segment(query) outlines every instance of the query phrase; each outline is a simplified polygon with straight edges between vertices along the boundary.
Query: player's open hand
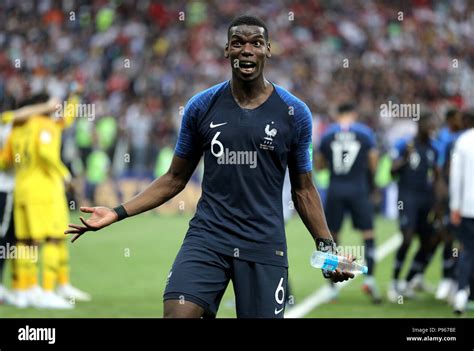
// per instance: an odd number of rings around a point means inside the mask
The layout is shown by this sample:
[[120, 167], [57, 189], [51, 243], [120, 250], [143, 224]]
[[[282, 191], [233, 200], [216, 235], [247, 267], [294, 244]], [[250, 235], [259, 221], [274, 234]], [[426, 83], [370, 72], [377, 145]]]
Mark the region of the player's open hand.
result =
[[109, 208], [105, 207], [80, 207], [81, 212], [87, 213], [91, 213], [91, 215], [86, 221], [81, 215], [80, 219], [83, 225], [69, 224], [69, 229], [64, 232], [64, 234], [73, 234], [74, 236], [70, 242], [74, 242], [82, 235], [88, 231], [96, 231], [105, 227], [117, 221], [118, 217], [115, 211]]

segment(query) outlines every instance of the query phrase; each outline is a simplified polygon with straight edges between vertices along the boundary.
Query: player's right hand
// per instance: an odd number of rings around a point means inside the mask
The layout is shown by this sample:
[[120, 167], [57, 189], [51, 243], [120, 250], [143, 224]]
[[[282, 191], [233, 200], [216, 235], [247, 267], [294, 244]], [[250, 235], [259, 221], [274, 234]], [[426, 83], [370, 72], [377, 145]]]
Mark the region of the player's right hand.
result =
[[105, 227], [117, 221], [118, 217], [117, 213], [112, 209], [105, 207], [80, 207], [81, 212], [87, 213], [91, 213], [91, 215], [86, 221], [81, 215], [80, 219], [83, 225], [70, 224], [68, 225], [70, 229], [66, 230], [63, 234], [73, 234], [74, 236], [70, 242], [74, 242], [87, 231], [96, 231]]

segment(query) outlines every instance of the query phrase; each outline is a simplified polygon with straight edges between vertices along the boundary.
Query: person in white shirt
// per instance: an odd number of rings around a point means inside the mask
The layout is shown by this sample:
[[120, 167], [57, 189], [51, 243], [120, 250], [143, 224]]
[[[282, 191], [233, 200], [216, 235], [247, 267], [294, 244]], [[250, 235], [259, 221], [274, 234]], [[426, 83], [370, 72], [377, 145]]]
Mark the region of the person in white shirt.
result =
[[469, 294], [469, 282], [474, 269], [474, 110], [465, 114], [469, 129], [460, 136], [455, 145], [451, 158], [450, 181], [450, 200], [451, 222], [455, 225], [460, 227], [456, 235], [462, 246], [462, 251], [460, 254], [458, 266], [458, 289], [453, 302], [454, 312], [459, 314], [465, 312], [467, 305]]

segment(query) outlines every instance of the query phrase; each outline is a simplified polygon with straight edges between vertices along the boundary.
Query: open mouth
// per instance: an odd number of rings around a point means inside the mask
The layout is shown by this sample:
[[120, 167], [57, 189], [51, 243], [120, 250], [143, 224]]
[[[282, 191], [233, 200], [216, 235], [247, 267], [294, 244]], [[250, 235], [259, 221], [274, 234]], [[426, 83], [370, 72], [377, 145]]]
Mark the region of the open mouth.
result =
[[256, 63], [249, 61], [239, 61], [239, 65], [240, 71], [244, 74], [252, 74], [256, 69]]

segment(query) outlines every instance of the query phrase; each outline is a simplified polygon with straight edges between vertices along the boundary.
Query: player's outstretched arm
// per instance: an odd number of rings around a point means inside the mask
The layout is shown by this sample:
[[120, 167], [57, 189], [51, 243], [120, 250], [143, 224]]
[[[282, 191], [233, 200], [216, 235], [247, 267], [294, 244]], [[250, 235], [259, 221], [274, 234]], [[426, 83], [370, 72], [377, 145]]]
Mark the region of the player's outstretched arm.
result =
[[81, 207], [80, 210], [85, 213], [91, 213], [91, 217], [86, 220], [81, 216], [82, 225], [69, 224], [69, 229], [65, 231], [65, 234], [73, 234], [72, 243], [76, 240], [83, 234], [88, 231], [96, 231], [105, 227], [123, 218], [141, 213], [157, 207], [168, 201], [183, 190], [193, 173], [200, 159], [185, 159], [174, 155], [169, 171], [161, 177], [153, 181], [147, 188], [130, 200], [121, 205], [117, 210], [104, 207]]
[[65, 231], [65, 234], [73, 234], [72, 242], [74, 242], [83, 234], [88, 231], [96, 231], [105, 227], [117, 221], [118, 217], [117, 213], [112, 209], [105, 207], [80, 207], [81, 212], [85, 213], [89, 213], [92, 215], [86, 220], [81, 215], [80, 219], [83, 225], [69, 224], [69, 229]]
[[373, 148], [369, 151], [368, 156], [368, 163], [371, 176], [371, 178], [374, 178], [377, 171], [378, 164], [379, 160], [379, 154], [376, 148]]
[[51, 97], [47, 102], [25, 106], [16, 110], [6, 112], [2, 114], [2, 122], [6, 123], [15, 122], [20, 123], [26, 121], [30, 116], [34, 115], [49, 114], [55, 111], [60, 104], [60, 100], [55, 97]]
[[[311, 173], [299, 174], [290, 170], [290, 177], [292, 188], [292, 196], [295, 207], [303, 222], [314, 239], [316, 243], [322, 240], [324, 242], [333, 243], [333, 239], [327, 225], [326, 220], [319, 195], [313, 184]], [[344, 281], [354, 277], [354, 274], [347, 272], [342, 272], [338, 270], [327, 276], [335, 282]]]

